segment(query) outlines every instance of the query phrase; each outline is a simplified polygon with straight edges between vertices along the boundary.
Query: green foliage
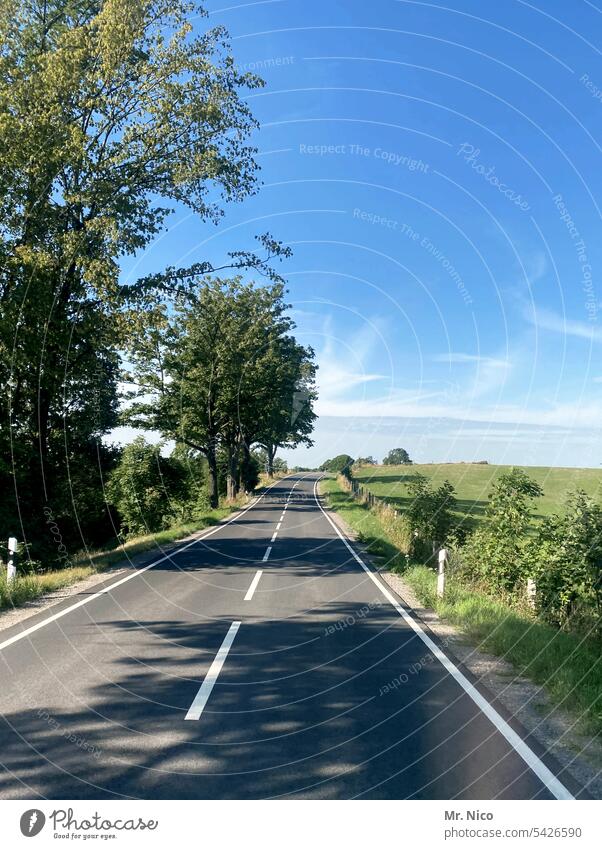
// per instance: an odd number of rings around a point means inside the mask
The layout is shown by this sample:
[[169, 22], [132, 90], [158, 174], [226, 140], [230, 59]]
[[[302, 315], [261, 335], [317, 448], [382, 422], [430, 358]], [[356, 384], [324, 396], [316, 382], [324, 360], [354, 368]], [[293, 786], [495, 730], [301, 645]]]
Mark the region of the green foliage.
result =
[[367, 466], [372, 466], [376, 465], [376, 460], [371, 456], [357, 458], [354, 462], [354, 468], [359, 468]]
[[354, 458], [347, 454], [341, 454], [324, 462], [320, 467], [320, 471], [326, 471], [345, 474], [347, 476], [349, 476], [351, 468], [354, 462]]
[[602, 667], [599, 662], [600, 654], [599, 641], [565, 633], [535, 620], [523, 611], [518, 611], [502, 600], [463, 586], [454, 580], [448, 580], [444, 599], [436, 598], [436, 573], [423, 566], [414, 566], [404, 573], [404, 579], [412, 588], [422, 604], [436, 609], [440, 616], [452, 624], [458, 626], [484, 650], [507, 660], [522, 674], [545, 687], [552, 699], [564, 708], [573, 710], [584, 730], [598, 733], [602, 728]]
[[161, 446], [147, 444], [143, 437], [139, 437], [125, 448], [120, 462], [111, 475], [107, 489], [107, 495], [119, 512], [122, 519], [124, 534], [129, 537], [160, 530], [189, 517], [190, 488], [185, 466], [180, 457], [161, 457]]
[[412, 464], [412, 462], [407, 451], [401, 448], [396, 448], [391, 450], [390, 450], [383, 460], [383, 465], [407, 465]]
[[[162, 308], [147, 315], [147, 325], [141, 333], [131, 336], [129, 358], [134, 367], [131, 379], [140, 388], [135, 394], [138, 398], [125, 413], [125, 420], [137, 427], [160, 431], [163, 435], [202, 453], [207, 459], [211, 486], [210, 495], [212, 507], [218, 503], [218, 452], [223, 452], [228, 498], [235, 498], [240, 476], [239, 464], [252, 444], [259, 442], [270, 410], [288, 409], [280, 436], [281, 443], [290, 438], [292, 393], [298, 380], [314, 381], [313, 352], [298, 345], [290, 333], [294, 326], [288, 315], [281, 282], [260, 286], [237, 279], [225, 280], [212, 278], [204, 281], [195, 298], [182, 300], [171, 313]], [[315, 417], [310, 401], [304, 422], [309, 427]], [[278, 375], [287, 374], [287, 381], [279, 382]]]
[[[115, 453], [101, 445], [100, 437], [116, 424], [119, 353], [128, 332], [155, 303], [157, 292], [189, 287], [212, 267], [206, 262], [185, 269], [166, 269], [124, 288], [119, 285], [120, 259], [141, 250], [156, 237], [176, 203], [185, 205], [202, 220], [218, 220], [225, 202], [242, 199], [256, 188], [256, 162], [248, 140], [257, 125], [242, 94], [262, 84], [255, 76], [239, 73], [230, 52], [227, 33], [219, 26], [193, 37], [188, 19], [195, 7], [184, 0], [105, 0], [101, 3], [84, 0], [0, 0], [0, 382], [8, 401], [0, 407], [0, 487], [6, 495], [0, 511], [0, 537], [24, 524], [33, 555], [52, 558], [56, 545], [45, 518], [47, 509], [68, 547], [95, 542], [111, 530], [102, 495], [103, 480], [114, 465]], [[270, 274], [268, 262], [246, 251], [231, 255], [232, 267], [253, 267]], [[286, 252], [267, 235], [260, 240], [269, 258]]]
[[288, 471], [288, 465], [286, 461], [282, 458], [276, 457], [273, 463], [273, 467], [274, 473], [286, 474]]
[[[433, 548], [438, 545], [442, 545], [449, 542], [456, 523], [453, 513], [456, 505], [455, 492], [454, 488], [450, 482], [446, 480], [436, 489], [432, 488], [426, 476], [419, 474], [415, 474], [410, 477], [408, 484], [411, 500], [405, 514], [413, 531], [417, 533], [417, 541], [424, 546]], [[419, 553], [414, 549], [415, 554]]]
[[544, 520], [537, 535], [530, 543], [528, 549], [531, 576], [536, 580], [536, 608], [542, 619], [564, 628], [572, 628], [584, 631], [600, 628], [602, 609], [602, 508], [581, 490], [569, 495], [565, 515], [554, 515]]
[[240, 466], [240, 473], [241, 487], [244, 492], [250, 493], [254, 491], [258, 485], [260, 480], [260, 475], [263, 467], [258, 457], [256, 452], [250, 452], [244, 456]]
[[[524, 674], [546, 687], [552, 698], [564, 707], [574, 709], [588, 730], [599, 731], [602, 727], [602, 672], [599, 640], [590, 627], [581, 635], [566, 633], [536, 619], [533, 613], [513, 596], [500, 593], [486, 570], [482, 589], [466, 581], [466, 574], [458, 560], [457, 552], [453, 551], [444, 599], [437, 598], [435, 570], [423, 565], [412, 565], [407, 570], [402, 544], [391, 533], [392, 511], [379, 507], [370, 509], [352, 499], [347, 482], [342, 477], [320, 481], [320, 490], [326, 494], [329, 505], [338, 512], [368, 545], [370, 552], [383, 559], [383, 565], [402, 574], [424, 606], [435, 608], [442, 618], [458, 626], [485, 650], [505, 658]], [[578, 492], [569, 501], [567, 518], [557, 517], [549, 522], [555, 537], [554, 544], [561, 543], [565, 533], [571, 540], [571, 525], [575, 535], [550, 570], [550, 585], [542, 585], [542, 592], [549, 592], [554, 600], [561, 585], [552, 583], [563, 578], [563, 571], [570, 559], [579, 558], [577, 584], [587, 575], [583, 582], [588, 588], [584, 597], [592, 599], [591, 591], [596, 585], [596, 563], [600, 553], [600, 508]], [[548, 614], [538, 605], [539, 616], [548, 618]], [[591, 553], [585, 541], [589, 538], [592, 545]], [[543, 575], [538, 573], [538, 592]]]
[[467, 577], [488, 586], [493, 591], [515, 592], [528, 578], [527, 533], [531, 519], [531, 500], [542, 495], [542, 488], [521, 469], [514, 468], [499, 477], [490, 494], [486, 514], [486, 522], [469, 540], [463, 551]]

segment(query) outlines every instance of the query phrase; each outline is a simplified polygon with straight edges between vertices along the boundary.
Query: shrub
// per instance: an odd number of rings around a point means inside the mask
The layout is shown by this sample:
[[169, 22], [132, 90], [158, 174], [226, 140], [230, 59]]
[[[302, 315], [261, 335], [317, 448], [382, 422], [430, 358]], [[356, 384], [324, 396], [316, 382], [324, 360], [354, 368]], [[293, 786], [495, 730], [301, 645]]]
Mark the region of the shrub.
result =
[[520, 469], [514, 468], [509, 472], [501, 475], [490, 493], [485, 524], [474, 533], [465, 546], [462, 553], [466, 576], [492, 591], [514, 592], [525, 580], [528, 572], [527, 535], [531, 515], [530, 504], [532, 499], [542, 494], [541, 488]]
[[354, 458], [347, 454], [342, 454], [324, 462], [320, 467], [320, 471], [327, 471], [344, 474], [345, 476], [349, 477], [351, 468], [354, 462]]
[[174, 521], [181, 518], [181, 507], [188, 500], [190, 493], [184, 465], [179, 457], [161, 457], [160, 446], [147, 444], [143, 437], [139, 437], [125, 448], [120, 462], [110, 477], [107, 494], [122, 516], [122, 529], [128, 537], [160, 530], [167, 527]]
[[536, 582], [536, 608], [541, 618], [565, 629], [569, 626], [585, 628], [599, 627], [602, 610], [602, 508], [596, 504], [581, 490], [568, 495], [565, 515], [551, 515], [545, 519], [530, 546], [532, 575]]
[[446, 479], [437, 489], [432, 489], [426, 476], [419, 474], [415, 474], [408, 480], [408, 487], [412, 500], [406, 511], [406, 515], [412, 530], [418, 532], [413, 554], [426, 553], [430, 545], [432, 553], [438, 544], [444, 544], [450, 540], [457, 523], [453, 513], [456, 504], [455, 491], [452, 484]]

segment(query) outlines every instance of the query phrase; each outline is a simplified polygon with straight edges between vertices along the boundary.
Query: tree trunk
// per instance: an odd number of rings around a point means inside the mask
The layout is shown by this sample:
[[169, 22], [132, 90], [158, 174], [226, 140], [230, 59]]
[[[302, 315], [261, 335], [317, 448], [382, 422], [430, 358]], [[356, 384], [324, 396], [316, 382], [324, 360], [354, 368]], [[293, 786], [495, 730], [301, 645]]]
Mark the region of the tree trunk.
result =
[[209, 499], [210, 507], [215, 510], [219, 505], [218, 480], [217, 460], [215, 450], [213, 447], [206, 451], [206, 458], [208, 463], [209, 477]]
[[227, 497], [228, 501], [233, 501], [236, 499], [238, 492], [238, 452], [236, 448], [228, 447], [227, 490]]
[[274, 473], [274, 462], [277, 446], [273, 445], [267, 445], [266, 449], [268, 461], [267, 466], [267, 473], [269, 477], [273, 477]]
[[245, 492], [247, 492], [247, 480], [242, 480], [241, 468], [244, 467], [247, 471], [248, 476], [248, 472], [250, 463], [250, 447], [248, 443], [244, 440], [242, 447], [242, 466], [239, 470], [238, 476], [239, 490], [241, 485], [245, 485]]

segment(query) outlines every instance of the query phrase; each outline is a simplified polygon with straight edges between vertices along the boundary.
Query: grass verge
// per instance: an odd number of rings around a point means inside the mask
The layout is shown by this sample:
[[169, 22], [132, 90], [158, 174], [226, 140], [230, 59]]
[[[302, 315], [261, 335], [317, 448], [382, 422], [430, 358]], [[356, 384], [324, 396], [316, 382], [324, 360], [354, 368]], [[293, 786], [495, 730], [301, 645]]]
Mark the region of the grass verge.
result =
[[397, 550], [397, 559], [390, 554], [393, 545], [380, 525], [379, 517], [363, 505], [356, 504], [335, 479], [329, 479], [320, 486], [328, 502], [368, 544], [368, 550], [386, 558], [388, 568], [398, 572], [403, 571], [403, 576], [423, 605], [435, 609], [442, 618], [456, 626], [481, 649], [509, 661], [517, 671], [545, 688], [554, 704], [574, 713], [582, 730], [595, 734], [602, 732], [602, 668], [599, 642], [557, 630], [526, 615], [522, 615], [503, 602], [448, 581], [444, 600], [436, 597], [436, 576], [433, 570], [421, 565], [413, 565], [406, 569], [404, 557]]
[[377, 515], [365, 505], [354, 500], [352, 496], [341, 488], [339, 481], [335, 478], [323, 478], [319, 485], [320, 490], [327, 498], [328, 503], [347, 523], [357, 534], [360, 542], [366, 545], [371, 555], [379, 560], [381, 565], [385, 565], [391, 569], [401, 569], [406, 567], [406, 558], [394, 544], [382, 526]]
[[118, 563], [130, 559], [140, 553], [170, 544], [195, 532], [216, 524], [235, 510], [240, 509], [242, 503], [220, 507], [207, 513], [194, 522], [180, 525], [152, 534], [130, 539], [120, 546], [77, 554], [72, 560], [72, 566], [39, 574], [26, 575], [20, 576], [9, 585], [4, 575], [0, 575], [0, 610], [21, 606], [51, 592], [71, 586], [93, 574], [103, 572]]

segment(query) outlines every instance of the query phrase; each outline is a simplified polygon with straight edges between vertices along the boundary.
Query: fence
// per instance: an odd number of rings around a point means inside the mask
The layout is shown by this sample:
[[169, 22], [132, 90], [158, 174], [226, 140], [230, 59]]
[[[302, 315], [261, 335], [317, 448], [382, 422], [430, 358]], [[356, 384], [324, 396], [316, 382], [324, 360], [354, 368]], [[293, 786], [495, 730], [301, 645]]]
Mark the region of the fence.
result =
[[392, 510], [397, 517], [398, 511], [391, 507], [384, 501], [376, 496], [365, 487], [360, 484], [357, 480], [351, 477], [341, 476], [344, 482], [343, 485], [346, 490], [352, 493], [357, 500], [368, 505], [369, 507], [382, 506]]

